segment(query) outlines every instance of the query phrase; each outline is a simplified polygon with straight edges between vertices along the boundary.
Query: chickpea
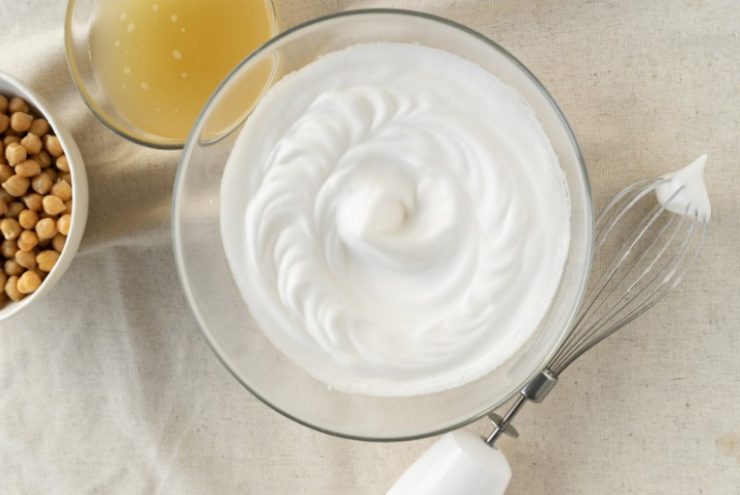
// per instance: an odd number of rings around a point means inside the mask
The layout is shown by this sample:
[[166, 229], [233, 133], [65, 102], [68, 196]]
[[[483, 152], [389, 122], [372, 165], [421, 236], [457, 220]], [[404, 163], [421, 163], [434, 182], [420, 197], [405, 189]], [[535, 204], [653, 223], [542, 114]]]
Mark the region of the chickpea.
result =
[[48, 173], [44, 172], [37, 176], [32, 179], [31, 183], [31, 187], [35, 192], [43, 195], [48, 193], [52, 190], [53, 182]]
[[29, 188], [30, 184], [30, 180], [26, 177], [21, 176], [16, 174], [12, 176], [8, 179], [2, 183], [2, 188], [6, 190], [9, 194], [15, 197], [20, 197], [26, 194]]
[[19, 292], [26, 295], [35, 292], [40, 286], [42, 281], [40, 276], [35, 272], [30, 270], [21, 275], [17, 282], [17, 288]]
[[21, 300], [26, 296], [18, 290], [17, 286], [18, 280], [18, 276], [14, 275], [8, 278], [5, 285], [5, 292], [11, 300], [16, 301], [16, 302]]
[[42, 211], [43, 207], [43, 195], [36, 193], [32, 193], [23, 197], [23, 200], [27, 208], [37, 212]]
[[57, 157], [56, 164], [57, 168], [63, 172], [70, 172], [69, 164], [66, 155], [63, 155], [58, 158]]
[[0, 94], [0, 113], [4, 113], [7, 111], [8, 105], [8, 100], [5, 96]]
[[6, 143], [5, 156], [8, 162], [12, 167], [26, 160], [27, 156], [27, 152], [25, 148], [18, 142], [12, 143]]
[[7, 115], [0, 113], [0, 133], [4, 133], [8, 128], [10, 124], [10, 119]]
[[52, 163], [51, 157], [46, 150], [41, 150], [39, 153], [32, 155], [32, 158], [38, 162], [41, 166], [43, 168], [49, 167]]
[[7, 276], [1, 269], [0, 271], [0, 294], [4, 295], [5, 287], [6, 282], [7, 284]]
[[65, 209], [64, 213], [67, 214], [72, 214], [73, 202], [72, 200], [65, 202]]
[[38, 237], [34, 231], [30, 230], [24, 230], [20, 235], [17, 240], [17, 244], [18, 248], [22, 251], [30, 251], [37, 246], [39, 241]]
[[41, 172], [41, 166], [35, 161], [31, 159], [28, 159], [15, 166], [15, 173], [23, 177], [30, 178], [39, 175]]
[[[60, 253], [63, 251], [65, 243], [66, 243], [67, 236], [62, 234], [58, 234], [56, 235], [55, 235], [51, 242], [52, 246], [56, 251]], [[14, 241], [10, 241], [8, 242], [12, 242]]]
[[34, 253], [29, 251], [20, 250], [15, 253], [15, 260], [17, 264], [24, 268], [28, 270], [32, 270], [36, 268], [36, 257]]
[[52, 194], [44, 197], [42, 201], [44, 210], [47, 214], [51, 216], [55, 216], [63, 212], [66, 208], [64, 202], [58, 197]]
[[58, 197], [63, 201], [69, 201], [72, 197], [72, 189], [69, 183], [65, 180], [61, 178], [51, 189], [51, 194], [52, 194]]
[[0, 187], [0, 199], [1, 199], [7, 203], [8, 203], [12, 202], [15, 198], [9, 194], [5, 190]]
[[5, 214], [6, 218], [17, 218], [20, 214], [20, 212], [24, 210], [24, 204], [18, 201], [14, 201], [8, 204], [8, 208]]
[[39, 136], [33, 133], [29, 133], [21, 139], [20, 143], [27, 151], [27, 153], [32, 155], [40, 153], [43, 145], [41, 140]]
[[44, 170], [44, 171], [49, 177], [52, 181], [52, 185], [58, 179], [59, 173], [58, 169], [54, 167], [50, 167]]
[[7, 259], [4, 263], [3, 268], [6, 274], [10, 276], [15, 276], [19, 275], [23, 272], [23, 268], [13, 259]]
[[50, 218], [43, 218], [36, 223], [35, 230], [38, 236], [40, 242], [53, 238], [57, 233], [56, 224], [54, 220]]
[[35, 134], [37, 136], [42, 137], [49, 133], [50, 127], [46, 119], [42, 118], [34, 119], [28, 132]]
[[4, 240], [0, 245], [0, 252], [3, 257], [8, 259], [13, 258], [18, 249], [16, 240]]
[[71, 174], [68, 172], [62, 172], [58, 174], [58, 178], [67, 182], [71, 184], [72, 182]]
[[6, 218], [0, 221], [0, 230], [6, 240], [13, 240], [17, 239], [20, 234], [22, 230], [21, 226], [16, 219], [12, 218]]
[[35, 210], [25, 209], [20, 212], [18, 219], [20, 225], [25, 229], [29, 230], [34, 228], [39, 219], [38, 213]]
[[11, 114], [10, 121], [10, 125], [11, 129], [18, 133], [22, 133], [28, 131], [33, 121], [33, 116], [27, 113], [23, 112], [16, 112]]
[[6, 180], [13, 175], [14, 175], [14, 171], [12, 167], [6, 164], [0, 164], [0, 183], [4, 182]]
[[65, 212], [57, 221], [57, 231], [65, 236], [69, 234], [71, 223], [71, 214]]
[[11, 135], [6, 135], [3, 139], [3, 143], [5, 146], [7, 152], [7, 146], [8, 146], [13, 143], [19, 143], [21, 139], [17, 136]]
[[59, 140], [55, 135], [47, 134], [44, 138], [44, 144], [46, 149], [52, 157], [59, 157], [63, 154], [63, 150], [61, 144]]
[[60, 253], [54, 250], [46, 250], [39, 253], [36, 257], [36, 262], [38, 266], [38, 269], [44, 272], [50, 272], [56, 263], [60, 255]]
[[28, 113], [30, 110], [30, 108], [26, 102], [22, 98], [18, 97], [12, 97], [9, 102], [8, 109], [7, 109], [9, 113], [22, 112]]
[[5, 215], [8, 209], [8, 205], [6, 201], [2, 199], [0, 199], [0, 216]]

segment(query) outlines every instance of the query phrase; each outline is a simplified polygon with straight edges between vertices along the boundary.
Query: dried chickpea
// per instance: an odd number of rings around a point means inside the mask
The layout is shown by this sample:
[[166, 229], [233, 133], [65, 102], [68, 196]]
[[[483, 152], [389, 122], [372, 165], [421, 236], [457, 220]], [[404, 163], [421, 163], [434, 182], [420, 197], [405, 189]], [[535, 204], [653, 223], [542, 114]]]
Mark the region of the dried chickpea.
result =
[[20, 176], [29, 178], [37, 176], [41, 173], [41, 166], [35, 161], [31, 159], [28, 159], [15, 166], [15, 173]]
[[0, 133], [1, 133], [5, 132], [8, 128], [10, 124], [10, 119], [7, 115], [0, 113]]
[[18, 97], [12, 97], [9, 102], [8, 109], [7, 109], [9, 113], [22, 112], [29, 112], [30, 108], [26, 102], [22, 98]]
[[15, 276], [19, 275], [23, 272], [23, 268], [13, 259], [7, 259], [4, 263], [3, 268], [6, 274], [10, 276]]
[[71, 213], [66, 213], [61, 216], [57, 221], [57, 231], [62, 234], [66, 236], [69, 234], [71, 223]]
[[8, 146], [13, 143], [19, 143], [21, 139], [17, 136], [11, 135], [6, 135], [3, 139], [3, 143], [5, 146], [7, 151], [7, 146]]
[[21, 176], [16, 174], [12, 176], [2, 183], [2, 188], [6, 190], [9, 194], [15, 197], [19, 197], [25, 195], [30, 185], [30, 180], [26, 177]]
[[59, 170], [63, 172], [69, 172], [70, 170], [69, 166], [68, 159], [65, 154], [56, 159], [56, 165]]
[[43, 172], [31, 180], [31, 188], [37, 193], [42, 195], [46, 194], [50, 192], [53, 186], [53, 181], [50, 177], [50, 174]]
[[55, 135], [47, 134], [44, 138], [44, 144], [46, 149], [52, 157], [59, 157], [63, 154], [63, 150], [61, 144], [59, 140]]
[[58, 174], [58, 178], [67, 182], [71, 184], [72, 183], [71, 174], [68, 172], [62, 172]]
[[37, 212], [42, 211], [43, 207], [43, 202], [42, 204], [43, 196], [37, 193], [32, 193], [23, 197], [23, 200], [27, 208]]
[[36, 223], [35, 230], [38, 236], [40, 242], [51, 239], [57, 234], [56, 225], [55, 221], [50, 218], [43, 218]]
[[21, 300], [26, 296], [18, 290], [17, 286], [18, 280], [18, 276], [14, 275], [8, 278], [5, 285], [5, 292], [11, 300], [16, 301], [16, 302]]
[[29, 251], [19, 250], [15, 255], [15, 260], [17, 264], [24, 268], [28, 270], [32, 270], [36, 268], [36, 256], [34, 252]]
[[39, 219], [38, 213], [36, 211], [29, 209], [25, 209], [21, 211], [18, 217], [18, 221], [23, 228], [29, 230], [34, 228]]
[[4, 240], [0, 245], [0, 252], [4, 258], [13, 258], [18, 249], [16, 240]]
[[69, 201], [65, 202], [65, 211], [62, 213], [67, 214], [72, 214], [73, 202], [72, 200]]
[[21, 214], [19, 213], [25, 209], [23, 203], [18, 201], [14, 201], [8, 204], [8, 208], [5, 214], [6, 218], [16, 218]]
[[51, 194], [44, 197], [42, 201], [43, 205], [44, 212], [51, 216], [56, 216], [63, 212], [67, 208], [61, 198]]
[[[65, 243], [66, 243], [66, 235], [60, 234], [56, 234], [58, 235], [55, 235], [51, 242], [52, 246], [56, 251], [60, 253], [63, 251]], [[14, 241], [10, 241], [8, 242], [12, 242]]]
[[20, 234], [22, 230], [21, 226], [16, 219], [12, 218], [6, 218], [0, 221], [0, 230], [6, 240], [13, 240], [17, 238]]
[[40, 286], [42, 281], [40, 276], [36, 272], [29, 270], [22, 274], [19, 278], [17, 282], [17, 288], [20, 293], [25, 294], [29, 294], [35, 292]]
[[56, 263], [60, 255], [60, 253], [54, 250], [46, 250], [39, 253], [36, 257], [36, 262], [39, 270], [46, 272], [50, 272]]
[[14, 175], [14, 171], [12, 167], [6, 164], [0, 164], [0, 183], [3, 182], [13, 175]]
[[21, 133], [28, 131], [33, 121], [33, 116], [27, 113], [21, 111], [12, 113], [10, 117], [10, 126], [12, 130], [16, 132]]
[[8, 99], [4, 95], [0, 95], [0, 113], [4, 113], [7, 111], [8, 105]]
[[72, 197], [72, 189], [69, 183], [66, 180], [62, 179], [57, 181], [51, 189], [51, 194], [52, 194], [58, 197], [63, 201], [69, 201]]
[[25, 148], [18, 142], [12, 143], [6, 143], [5, 156], [8, 162], [12, 167], [26, 160], [27, 156], [27, 152]]
[[34, 231], [30, 230], [24, 230], [20, 235], [17, 240], [17, 244], [18, 248], [22, 251], [30, 251], [36, 247], [39, 243], [38, 237]]
[[37, 136], [42, 137], [49, 133], [50, 127], [46, 119], [42, 118], [37, 118], [33, 120], [29, 132]]
[[0, 216], [5, 215], [8, 209], [8, 205], [6, 201], [4, 199], [0, 199]]
[[38, 162], [41, 166], [43, 168], [49, 167], [52, 163], [51, 156], [44, 149], [38, 153], [33, 155], [32, 154], [32, 158]]
[[5, 289], [5, 285], [7, 282], [7, 276], [1, 269], [0, 271], [0, 294], [4, 295]]
[[41, 152], [43, 144], [39, 136], [33, 133], [29, 133], [21, 139], [20, 143], [27, 151], [27, 153], [33, 155], [38, 154]]

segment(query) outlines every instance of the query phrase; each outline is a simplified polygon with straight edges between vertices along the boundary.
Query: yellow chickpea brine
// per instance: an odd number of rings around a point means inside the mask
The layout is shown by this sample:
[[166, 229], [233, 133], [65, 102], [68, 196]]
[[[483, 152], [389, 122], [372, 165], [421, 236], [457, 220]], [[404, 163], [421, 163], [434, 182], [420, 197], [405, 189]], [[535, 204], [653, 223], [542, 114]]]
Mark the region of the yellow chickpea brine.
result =
[[43, 117], [35, 115], [32, 109], [22, 98], [0, 95], [0, 178], [0, 262], [0, 306], [7, 301], [19, 301], [38, 290], [47, 274], [52, 271], [60, 256], [70, 230], [73, 188], [69, 164], [60, 141], [51, 131], [49, 124]]
[[117, 112], [137, 128], [155, 135], [177, 139], [185, 138], [206, 101], [222, 79], [245, 57], [277, 31], [270, 0], [222, 0], [218, 2], [207, 2], [200, 0], [105, 0], [97, 3], [97, 9], [90, 33], [90, 55], [96, 78]]

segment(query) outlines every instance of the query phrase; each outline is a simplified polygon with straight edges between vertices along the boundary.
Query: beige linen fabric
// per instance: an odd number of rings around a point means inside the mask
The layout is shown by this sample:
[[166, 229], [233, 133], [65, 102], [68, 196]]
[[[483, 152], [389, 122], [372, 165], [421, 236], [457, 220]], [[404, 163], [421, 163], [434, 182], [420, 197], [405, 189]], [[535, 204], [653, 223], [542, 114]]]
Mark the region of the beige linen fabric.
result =
[[[708, 151], [708, 180], [714, 211], [710, 237], [694, 271], [669, 299], [575, 364], [546, 403], [528, 408], [520, 419], [521, 440], [500, 442], [514, 469], [511, 495], [575, 494], [695, 494], [738, 495], [740, 491], [740, 82], [740, 6], [736, 0], [576, 1], [400, 0], [392, 2], [320, 0], [282, 0], [280, 7], [286, 26], [336, 10], [383, 5], [423, 10], [457, 20], [495, 39], [523, 61], [554, 95], [574, 128], [587, 162], [597, 203], [633, 180], [669, 171]], [[68, 76], [63, 53], [63, 2], [59, 0], [0, 0], [0, 69], [29, 82], [69, 124], [87, 162], [91, 196], [88, 230], [79, 256], [56, 289], [33, 309], [0, 326], [0, 494], [380, 494], [432, 440], [394, 444], [360, 443], [328, 437], [285, 420], [249, 395], [220, 365], [201, 336], [181, 294], [175, 274], [169, 236], [170, 193], [179, 153], [151, 151], [124, 141], [102, 126], [87, 110]], [[483, 432], [487, 427], [482, 421], [471, 428]]]

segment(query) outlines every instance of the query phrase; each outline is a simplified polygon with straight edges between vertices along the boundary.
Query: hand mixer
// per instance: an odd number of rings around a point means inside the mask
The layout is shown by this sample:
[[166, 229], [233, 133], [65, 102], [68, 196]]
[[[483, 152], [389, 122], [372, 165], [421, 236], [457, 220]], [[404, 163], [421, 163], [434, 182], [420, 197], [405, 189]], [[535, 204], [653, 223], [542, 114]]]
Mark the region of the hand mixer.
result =
[[564, 342], [545, 368], [525, 386], [504, 415], [488, 414], [495, 428], [483, 441], [471, 432], [459, 431], [445, 435], [411, 466], [386, 495], [495, 495], [504, 493], [511, 476], [509, 465], [502, 453], [493, 446], [502, 434], [517, 438], [518, 433], [511, 423], [526, 402], [541, 402], [557, 383], [559, 375], [585, 352], [652, 307], [680, 282], [700, 250], [705, 237], [710, 214], [709, 202], [701, 177], [706, 155], [672, 175], [635, 183], [617, 194], [600, 214], [595, 226], [595, 260], [589, 290]]

